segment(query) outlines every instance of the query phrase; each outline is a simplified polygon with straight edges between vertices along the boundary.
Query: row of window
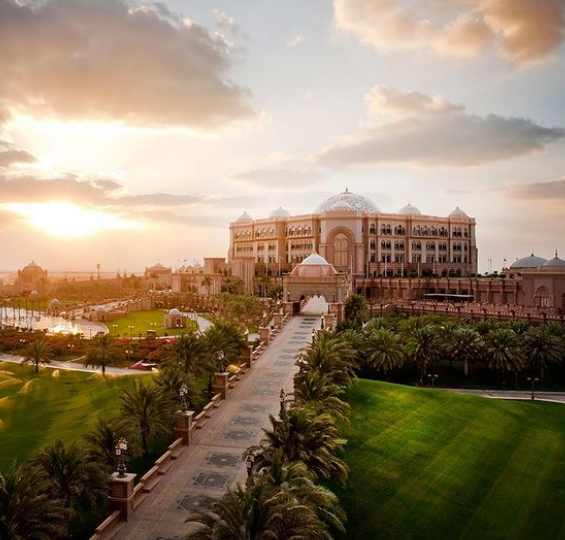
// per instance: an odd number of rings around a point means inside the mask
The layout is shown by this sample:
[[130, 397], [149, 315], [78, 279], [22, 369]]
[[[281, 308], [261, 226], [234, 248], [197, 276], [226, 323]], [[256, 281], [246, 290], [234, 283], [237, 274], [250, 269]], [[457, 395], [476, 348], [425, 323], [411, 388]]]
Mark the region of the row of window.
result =
[[[388, 263], [405, 264], [405, 259], [403, 254], [382, 254], [381, 259], [381, 263]], [[445, 264], [449, 263], [449, 257], [446, 255], [433, 256], [435, 255], [426, 255], [426, 263], [431, 264], [439, 263], [440, 264]], [[459, 264], [467, 264], [469, 261], [467, 256], [462, 257], [463, 256], [453, 256], [450, 263]], [[413, 254], [411, 260], [411, 264], [417, 264], [422, 262], [422, 256], [417, 254]], [[378, 260], [376, 254], [372, 254], [370, 258], [370, 263], [374, 263]]]

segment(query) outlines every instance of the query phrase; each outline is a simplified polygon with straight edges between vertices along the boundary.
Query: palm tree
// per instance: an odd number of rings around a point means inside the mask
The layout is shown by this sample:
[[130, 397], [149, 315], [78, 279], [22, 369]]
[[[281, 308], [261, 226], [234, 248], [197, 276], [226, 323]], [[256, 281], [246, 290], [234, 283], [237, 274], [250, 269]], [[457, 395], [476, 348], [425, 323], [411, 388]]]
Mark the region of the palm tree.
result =
[[351, 294], [347, 299], [345, 303], [345, 319], [362, 323], [367, 319], [368, 313], [368, 307], [366, 298], [364, 296], [357, 294]]
[[191, 514], [188, 519], [189, 523], [196, 526], [185, 538], [189, 540], [267, 540], [271, 539], [332, 540], [331, 530], [344, 532], [343, 524], [345, 516], [338, 503], [336, 496], [327, 489], [316, 485], [312, 474], [303, 463], [283, 463], [279, 457], [269, 469], [264, 470], [264, 474], [252, 476], [245, 490], [239, 486], [234, 490], [230, 490], [218, 500], [208, 500], [203, 510]]
[[403, 365], [405, 358], [405, 354], [401, 342], [400, 336], [387, 328], [378, 328], [371, 331], [366, 338], [364, 347], [365, 357], [365, 363], [369, 368], [381, 371], [386, 375], [390, 371]]
[[164, 369], [161, 369], [154, 379], [155, 382], [169, 398], [173, 404], [179, 399], [179, 392], [182, 385], [186, 385], [187, 389], [186, 401], [189, 408], [196, 408], [202, 403], [202, 393], [196, 382], [194, 375], [186, 372], [181, 368], [177, 366], [171, 366]]
[[345, 392], [342, 388], [333, 383], [323, 374], [314, 371], [305, 373], [299, 373], [295, 376], [294, 383], [294, 390], [293, 394], [295, 407], [306, 408], [318, 414], [325, 412], [330, 414], [344, 423], [349, 423], [349, 418], [350, 406], [340, 398]]
[[264, 429], [266, 437], [256, 449], [256, 460], [260, 466], [269, 466], [273, 461], [276, 452], [280, 450], [284, 462], [302, 461], [317, 478], [332, 480], [344, 485], [347, 479], [348, 473], [347, 465], [335, 455], [343, 450], [346, 441], [339, 437], [338, 430], [329, 414], [318, 414], [304, 408], [293, 408], [279, 420], [270, 415], [271, 429]]
[[38, 468], [30, 467], [17, 467], [14, 463], [5, 474], [0, 473], [0, 539], [5, 540], [54, 540], [65, 537], [67, 533], [67, 512], [61, 500], [53, 497], [49, 480], [44, 471]]
[[523, 341], [524, 347], [524, 354], [531, 364], [532, 368], [540, 370], [540, 375], [542, 380], [544, 379], [545, 371], [550, 364], [560, 364], [563, 354], [563, 341], [556, 335], [547, 329], [545, 325], [539, 328], [531, 327], [525, 332]]
[[[235, 323], [219, 319], [213, 323], [215, 324], [205, 332], [205, 339], [212, 357], [217, 360], [220, 353], [223, 353], [223, 364], [238, 363], [242, 349], [247, 348], [247, 340], [240, 327]], [[217, 366], [220, 368], [225, 368], [225, 366]]]
[[45, 365], [50, 364], [52, 355], [48, 344], [44, 338], [41, 337], [29, 343], [29, 344], [24, 351], [22, 363], [25, 364], [33, 364], [35, 369], [35, 373], [38, 373], [39, 367], [40, 364]]
[[422, 385], [426, 379], [427, 369], [429, 364], [437, 360], [440, 355], [440, 346], [434, 328], [430, 326], [416, 327], [411, 330], [411, 336], [406, 343], [405, 349], [407, 356], [420, 368], [420, 379]]
[[326, 332], [319, 333], [301, 356], [299, 363], [302, 372], [315, 371], [322, 374], [325, 374], [332, 383], [346, 386], [350, 384], [354, 374], [353, 365], [353, 361], [356, 353], [349, 343], [342, 339], [339, 334], [332, 334]]
[[211, 354], [206, 338], [200, 334], [194, 333], [190, 333], [182, 336], [170, 344], [162, 365], [166, 369], [170, 367], [177, 367], [183, 370], [185, 373], [190, 374], [197, 378], [213, 373], [215, 365], [215, 359]]
[[[119, 438], [124, 437], [129, 441], [133, 441], [133, 435], [130, 428], [122, 418], [115, 417], [110, 419], [99, 419], [94, 429], [84, 435], [84, 439], [91, 453], [95, 456], [97, 460], [111, 468], [115, 467], [116, 463], [116, 448]], [[129, 443], [127, 452], [131, 455], [135, 445]]]
[[135, 379], [132, 390], [124, 390], [120, 398], [122, 402], [121, 410], [128, 426], [137, 431], [141, 437], [142, 448], [144, 457], [148, 457], [150, 440], [154, 437], [171, 431], [174, 414], [174, 405], [169, 394], [163, 391], [162, 387], [152, 384], [144, 384]]
[[211, 287], [213, 283], [213, 281], [211, 277], [210, 276], [206, 276], [202, 279], [201, 284], [204, 287], [206, 287], [208, 297], [209, 296], [210, 296]]
[[517, 371], [521, 371], [525, 364], [525, 359], [517, 335], [511, 330], [500, 328], [493, 331], [485, 337], [486, 350], [485, 351], [485, 358], [486, 364], [489, 369], [494, 369], [502, 372]]
[[113, 345], [113, 340], [110, 334], [103, 334], [95, 337], [91, 342], [90, 347], [85, 357], [84, 364], [85, 367], [91, 366], [96, 367], [101, 367], [103, 376], [105, 375], [106, 367], [113, 364], [118, 363], [124, 358], [123, 352], [117, 347]]
[[108, 476], [109, 470], [96, 460], [81, 446], [76, 443], [66, 447], [59, 439], [52, 444], [46, 447], [43, 452], [36, 457], [33, 462], [42, 469], [50, 479], [53, 497], [60, 500], [67, 509], [80, 507], [87, 509], [94, 509], [100, 507], [106, 500], [107, 496]]
[[477, 331], [472, 328], [466, 327], [460, 327], [451, 332], [450, 340], [447, 346], [450, 354], [450, 358], [462, 360], [464, 364], [464, 375], [468, 377], [468, 363], [481, 358], [483, 353], [484, 345], [481, 335]]

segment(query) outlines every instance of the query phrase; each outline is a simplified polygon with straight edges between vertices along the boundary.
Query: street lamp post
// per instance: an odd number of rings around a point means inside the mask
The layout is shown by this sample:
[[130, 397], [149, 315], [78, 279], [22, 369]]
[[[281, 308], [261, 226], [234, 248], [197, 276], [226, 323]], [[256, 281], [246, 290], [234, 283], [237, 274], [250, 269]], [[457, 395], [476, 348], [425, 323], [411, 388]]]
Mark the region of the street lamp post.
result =
[[281, 388], [279, 402], [280, 400], [280, 417], [282, 418], [285, 416], [286, 412], [286, 405], [287, 401], [286, 398], [286, 394], [283, 388], [282, 390]]
[[115, 452], [118, 459], [118, 468], [117, 466], [118, 477], [123, 478], [126, 476], [127, 469], [126, 468], [125, 457], [128, 447], [127, 441], [124, 437], [120, 437], [115, 447]]
[[118, 324], [112, 324], [112, 326], [114, 330], [114, 336], [117, 337], [117, 332]]
[[535, 377], [529, 377], [527, 378], [528, 382], [531, 382], [531, 400], [534, 401], [535, 399], [535, 383], [539, 381], [539, 378]]
[[248, 480], [251, 476], [253, 467], [255, 460], [255, 455], [252, 453], [248, 453], [245, 459], [245, 464], [247, 472]]
[[133, 354], [133, 350], [129, 348], [127, 348], [125, 349], [126, 357], [129, 365], [129, 363], [131, 358], [131, 354]]
[[134, 328], [134, 325], [128, 325], [128, 327], [130, 335], [130, 339], [132, 339], [132, 332]]
[[216, 354], [217, 365], [220, 372], [222, 372], [222, 373], [226, 371], [224, 364], [225, 354], [223, 350], [219, 350]]
[[181, 408], [182, 412], [187, 412], [188, 409], [187, 402], [188, 393], [189, 389], [186, 383], [185, 384], [184, 381], [179, 390], [179, 394], [181, 403]]
[[435, 389], [435, 385], [437, 380], [439, 377], [439, 375], [435, 374], [428, 374], [428, 380], [431, 381], [432, 387], [432, 389]]

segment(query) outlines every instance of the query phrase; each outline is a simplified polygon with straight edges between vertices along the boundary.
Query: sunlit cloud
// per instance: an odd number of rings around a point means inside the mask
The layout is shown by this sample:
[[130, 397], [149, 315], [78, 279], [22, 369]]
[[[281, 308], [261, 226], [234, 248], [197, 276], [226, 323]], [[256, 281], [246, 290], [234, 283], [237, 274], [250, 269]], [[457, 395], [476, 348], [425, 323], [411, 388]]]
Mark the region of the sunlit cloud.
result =
[[492, 44], [497, 44], [502, 57], [516, 65], [526, 65], [539, 62], [548, 57], [563, 42], [565, 27], [565, 3], [561, 0], [462, 0], [445, 4], [447, 19], [434, 17], [433, 3], [422, 2], [417, 6], [405, 7], [400, 0], [334, 0], [334, 16], [337, 27], [356, 36], [362, 41], [383, 52], [425, 49], [431, 50], [443, 56], [458, 57], [475, 57]]
[[318, 163], [333, 167], [345, 167], [358, 164], [405, 163], [433, 167], [456, 167], [475, 166], [490, 162], [526, 155], [541, 150], [551, 143], [565, 138], [565, 129], [560, 127], [545, 127], [528, 119], [495, 115], [480, 116], [468, 112], [464, 106], [452, 103], [442, 96], [431, 97], [417, 92], [404, 93], [385, 85], [376, 85], [366, 97], [369, 110], [375, 117], [367, 121], [367, 127], [318, 153], [314, 158]]
[[63, 201], [52, 201], [44, 203], [0, 203], [0, 208], [14, 213], [21, 216], [28, 225], [50, 236], [61, 238], [73, 238], [86, 237], [102, 231], [115, 230], [134, 230], [142, 228], [141, 224], [98, 210], [83, 207]]
[[304, 44], [306, 40], [303, 35], [295, 35], [290, 39], [286, 41], [286, 46], [290, 48], [296, 48]]
[[220, 35], [192, 22], [188, 24], [161, 3], [141, 3], [122, 0], [99, 0], [92, 2], [69, 0], [48, 0], [38, 3], [17, 3], [11, 0], [0, 0], [0, 21], [2, 78], [0, 82], [0, 102], [23, 115], [48, 120], [108, 123], [150, 129], [178, 128], [206, 132], [217, 132], [235, 124], [254, 122], [256, 115], [250, 91], [229, 80], [229, 72], [232, 66], [229, 48]]

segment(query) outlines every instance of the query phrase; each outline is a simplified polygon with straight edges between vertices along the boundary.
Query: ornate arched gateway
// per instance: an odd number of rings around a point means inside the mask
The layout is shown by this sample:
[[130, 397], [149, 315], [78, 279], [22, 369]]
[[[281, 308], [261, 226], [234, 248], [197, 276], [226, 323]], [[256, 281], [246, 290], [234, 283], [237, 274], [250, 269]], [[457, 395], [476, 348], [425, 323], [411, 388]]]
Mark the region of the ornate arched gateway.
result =
[[299, 264], [288, 274], [283, 277], [283, 283], [286, 313], [299, 314], [301, 300], [315, 296], [323, 296], [329, 305], [329, 313], [335, 316], [339, 323], [343, 318], [343, 306], [345, 301], [352, 292], [352, 282], [351, 275], [347, 273], [340, 273], [322, 257], [314, 253]]

